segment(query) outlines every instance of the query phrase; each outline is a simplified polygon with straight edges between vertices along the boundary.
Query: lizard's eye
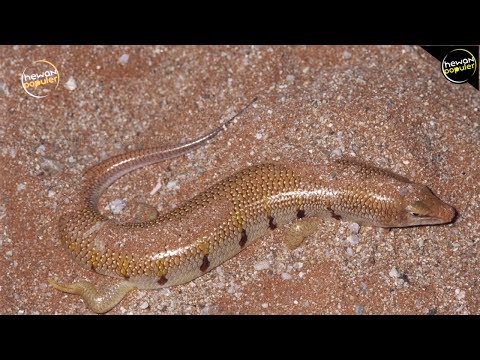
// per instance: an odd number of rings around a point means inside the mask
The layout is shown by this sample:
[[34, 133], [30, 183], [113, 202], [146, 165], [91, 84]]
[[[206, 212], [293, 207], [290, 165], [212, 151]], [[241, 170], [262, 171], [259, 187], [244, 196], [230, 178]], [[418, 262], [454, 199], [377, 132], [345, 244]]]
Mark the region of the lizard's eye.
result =
[[423, 202], [419, 201], [415, 201], [415, 202], [409, 205], [406, 209], [412, 217], [423, 217], [428, 216], [429, 212], [428, 208]]

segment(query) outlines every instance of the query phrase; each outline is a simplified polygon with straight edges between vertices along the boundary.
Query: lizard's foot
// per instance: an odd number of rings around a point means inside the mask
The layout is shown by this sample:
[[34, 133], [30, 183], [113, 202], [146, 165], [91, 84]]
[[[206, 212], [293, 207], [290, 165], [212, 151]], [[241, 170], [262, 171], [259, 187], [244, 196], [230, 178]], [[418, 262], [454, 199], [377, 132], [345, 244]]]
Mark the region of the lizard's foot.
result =
[[59, 283], [51, 279], [48, 279], [50, 285], [54, 288], [60, 291], [81, 296], [90, 310], [96, 313], [106, 313], [114, 307], [124, 298], [127, 293], [136, 288], [136, 287], [133, 283], [126, 281], [118, 281], [112, 284], [105, 284], [97, 288], [89, 282], [83, 281], [67, 284]]
[[293, 223], [289, 225], [288, 229], [288, 233], [285, 237], [284, 241], [288, 248], [292, 250], [298, 247], [305, 239], [307, 237], [313, 234], [317, 230], [319, 226], [318, 219], [303, 219]]

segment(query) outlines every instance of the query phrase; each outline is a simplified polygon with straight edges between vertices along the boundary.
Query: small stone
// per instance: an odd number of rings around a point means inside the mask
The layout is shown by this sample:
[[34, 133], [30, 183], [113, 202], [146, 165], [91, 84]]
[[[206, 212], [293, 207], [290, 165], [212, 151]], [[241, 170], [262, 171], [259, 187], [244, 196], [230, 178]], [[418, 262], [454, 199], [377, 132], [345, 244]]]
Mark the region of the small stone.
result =
[[167, 189], [170, 190], [174, 190], [179, 189], [179, 186], [178, 186], [176, 181], [169, 181], [166, 186]]
[[200, 315], [213, 315], [217, 313], [218, 312], [216, 307], [214, 306], [210, 306], [208, 305], [204, 307], [200, 310]]
[[348, 256], [353, 256], [353, 249], [350, 247], [348, 247], [346, 251]]
[[153, 195], [159, 191], [162, 186], [162, 183], [160, 178], [157, 182], [157, 183], [153, 189], [151, 190], [150, 195]]
[[255, 270], [260, 271], [269, 269], [270, 266], [268, 261], [264, 260], [256, 263], [254, 265]]
[[299, 278], [303, 279], [305, 275], [305, 273], [303, 272], [301, 272], [298, 274]]
[[338, 157], [342, 156], [343, 152], [342, 149], [338, 148], [334, 149], [331, 153], [332, 157]]
[[128, 54], [124, 54], [122, 55], [121, 55], [119, 59], [118, 58], [118, 62], [122, 65], [126, 65], [127, 64], [129, 59], [129, 55]]
[[26, 184], [22, 183], [18, 184], [17, 185], [17, 192], [21, 192], [21, 191], [25, 190], [26, 186]]
[[351, 53], [346, 50], [342, 53], [342, 56], [344, 60], [348, 60], [351, 59], [352, 55]]
[[62, 171], [64, 167], [61, 162], [51, 159], [47, 158], [43, 158], [41, 163], [40, 164], [40, 168], [46, 173], [50, 175], [53, 175]]
[[465, 297], [465, 291], [463, 291], [457, 288], [455, 291], [455, 295], [457, 299], [458, 300], [460, 301], [464, 299]]
[[18, 310], [18, 314], [21, 315], [25, 313], [25, 310]]
[[362, 315], [364, 310], [364, 306], [360, 305], [355, 305], [354, 310], [356, 315]]
[[144, 301], [146, 302], [142, 302], [140, 305], [140, 309], [145, 310], [149, 308], [149, 306], [148, 302]]
[[281, 278], [284, 280], [289, 280], [293, 277], [291, 275], [285, 272], [281, 274]]
[[255, 136], [257, 137], [255, 138], [259, 140], [262, 139], [263, 135], [262, 133], [258, 132], [257, 132]]
[[359, 239], [358, 235], [354, 234], [347, 236], [347, 242], [352, 245], [354, 245], [358, 244], [359, 240]]
[[65, 82], [64, 87], [68, 90], [72, 91], [76, 89], [77, 87], [77, 85], [75, 79], [71, 76], [70, 76], [66, 83]]
[[292, 302], [296, 305], [298, 305], [298, 301], [296, 300], [295, 300]]
[[400, 275], [396, 268], [394, 267], [390, 270], [389, 275], [390, 277], [395, 278], [399, 278], [400, 276]]
[[349, 230], [354, 234], [358, 234], [359, 233], [360, 225], [357, 223], [350, 223], [348, 226]]
[[268, 303], [263, 303], [262, 302], [261, 307], [265, 309], [268, 308]]
[[44, 145], [42, 144], [37, 147], [35, 153], [41, 155], [45, 155], [45, 149], [46, 149]]
[[107, 204], [107, 205], [105, 208], [105, 209], [110, 211], [114, 214], [116, 215], [121, 213], [126, 205], [126, 201], [122, 199], [116, 199]]
[[56, 194], [54, 190], [48, 190], [47, 196], [50, 198], [55, 196], [55, 194]]
[[0, 83], [0, 93], [2, 93], [6, 95], [6, 96], [10, 96], [8, 95], [10, 94], [7, 86], [5, 83]]
[[301, 262], [296, 262], [293, 264], [293, 268], [297, 270], [299, 270], [303, 268], [304, 264]]
[[13, 256], [13, 251], [11, 250], [8, 251], [4, 254], [9, 257]]
[[287, 74], [286, 80], [289, 82], [293, 82], [295, 80], [295, 76], [290, 74], [288, 76]]

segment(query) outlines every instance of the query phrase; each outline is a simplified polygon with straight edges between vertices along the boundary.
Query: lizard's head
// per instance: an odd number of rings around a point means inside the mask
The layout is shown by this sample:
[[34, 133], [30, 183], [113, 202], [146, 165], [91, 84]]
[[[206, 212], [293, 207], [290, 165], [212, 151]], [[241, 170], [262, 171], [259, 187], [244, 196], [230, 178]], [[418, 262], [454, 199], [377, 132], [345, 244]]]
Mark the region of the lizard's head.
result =
[[432, 193], [432, 191], [425, 185], [413, 183], [409, 183], [408, 185], [400, 189], [400, 197], [402, 198], [401, 221], [402, 227], [406, 226], [429, 225], [449, 223], [453, 220], [456, 214], [456, 210], [451, 206], [445, 203]]

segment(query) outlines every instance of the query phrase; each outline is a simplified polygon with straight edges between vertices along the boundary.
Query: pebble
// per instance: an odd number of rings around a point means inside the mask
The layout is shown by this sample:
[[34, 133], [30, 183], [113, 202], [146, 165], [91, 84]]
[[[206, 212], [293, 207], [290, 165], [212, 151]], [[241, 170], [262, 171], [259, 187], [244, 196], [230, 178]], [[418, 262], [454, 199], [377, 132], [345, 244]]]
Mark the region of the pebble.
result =
[[9, 92], [7, 85], [4, 83], [0, 83], [0, 92], [1, 92], [7, 96], [9, 96], [10, 93]]
[[126, 201], [122, 199], [116, 199], [107, 204], [107, 205], [105, 209], [108, 210], [109, 210], [114, 214], [120, 214], [126, 205]]
[[355, 234], [354, 234], [347, 236], [347, 242], [352, 245], [354, 245], [358, 244], [359, 240], [359, 236]]
[[167, 189], [170, 190], [175, 190], [179, 188], [179, 186], [178, 186], [176, 181], [169, 181], [166, 186]]
[[268, 303], [263, 303], [262, 302], [261, 307], [265, 309], [268, 308]]
[[62, 171], [63, 169], [63, 164], [58, 161], [52, 159], [46, 158], [44, 158], [40, 164], [40, 168], [47, 173], [51, 175], [55, 174]]
[[140, 309], [144, 310], [149, 308], [149, 303], [145, 301], [146, 302], [141, 303], [140, 305]]
[[281, 274], [281, 278], [284, 280], [289, 280], [293, 277], [291, 275], [285, 272]]
[[37, 147], [35, 153], [41, 155], [45, 155], [45, 149], [46, 149], [44, 145], [42, 144]]
[[301, 262], [296, 262], [293, 264], [293, 268], [297, 270], [299, 270], [303, 268], [304, 264]]
[[338, 148], [334, 149], [331, 153], [332, 156], [334, 157], [338, 157], [342, 156], [343, 152], [342, 149]]
[[465, 291], [463, 291], [457, 288], [455, 291], [455, 295], [458, 301], [459, 300], [463, 300], [465, 297]]
[[359, 233], [360, 225], [356, 223], [350, 223], [348, 226], [349, 230], [354, 234], [358, 234]]
[[390, 277], [395, 278], [399, 278], [400, 274], [399, 273], [395, 267], [394, 267], [390, 270], [389, 275]]
[[364, 306], [360, 305], [355, 305], [354, 310], [356, 315], [362, 315], [364, 310]]
[[65, 81], [64, 87], [68, 90], [72, 91], [76, 89], [77, 87], [77, 85], [75, 80], [71, 75], [67, 81], [66, 83]]
[[126, 65], [127, 64], [129, 59], [129, 55], [128, 54], [124, 54], [122, 55], [121, 55], [119, 59], [118, 58], [118, 62], [122, 65]]
[[254, 265], [255, 270], [260, 271], [269, 269], [270, 266], [268, 261], [264, 260], [256, 263]]

